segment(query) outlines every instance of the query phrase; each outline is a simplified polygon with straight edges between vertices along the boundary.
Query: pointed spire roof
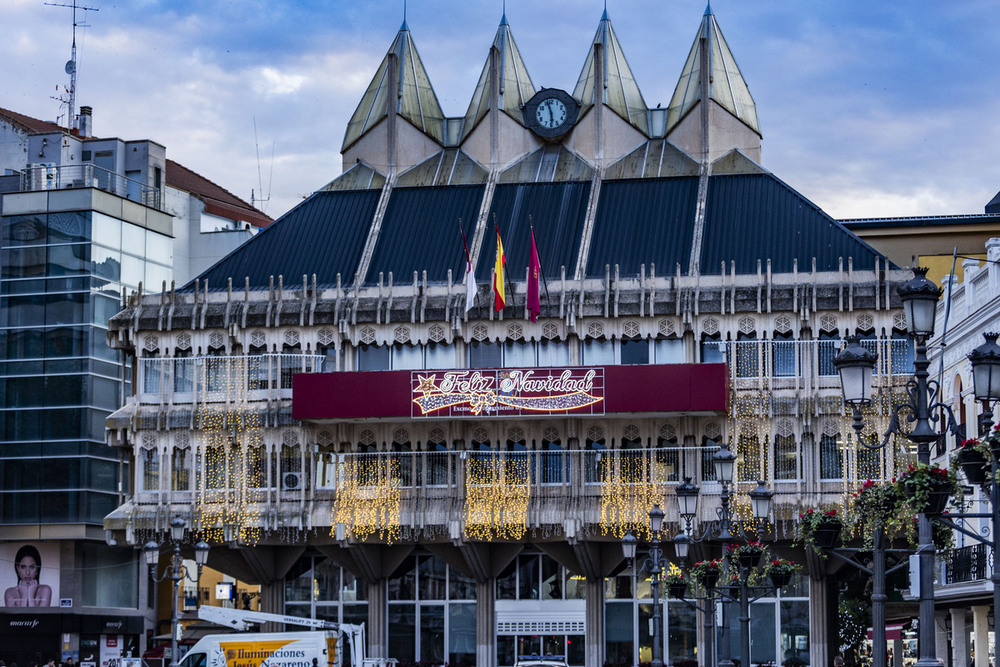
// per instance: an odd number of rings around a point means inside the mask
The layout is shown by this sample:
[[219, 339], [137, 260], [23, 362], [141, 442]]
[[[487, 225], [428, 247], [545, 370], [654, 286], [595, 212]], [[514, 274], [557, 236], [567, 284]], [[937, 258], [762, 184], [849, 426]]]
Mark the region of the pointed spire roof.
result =
[[[491, 49], [496, 49], [498, 56], [498, 76], [500, 84], [498, 107], [518, 122], [523, 124], [521, 108], [536, 92], [513, 36], [504, 12]], [[472, 132], [477, 123], [485, 116], [490, 104], [490, 86], [489, 82], [490, 58], [488, 56], [466, 114], [463, 126], [463, 138]]]
[[706, 11], [669, 106], [666, 126], [668, 133], [700, 99], [699, 85], [703, 42], [708, 50], [709, 69], [711, 73], [709, 80], [709, 97], [715, 101], [760, 135], [760, 130], [754, 100], [713, 14], [709, 5]]
[[[423, 65], [404, 19], [399, 31], [362, 98], [348, 125], [342, 149], [345, 150], [387, 115], [387, 100], [396, 99], [394, 111], [440, 143], [444, 144], [444, 115], [427, 73]], [[397, 62], [397, 72], [395, 81], [389, 81], [389, 62], [394, 54]]]
[[573, 94], [574, 98], [581, 102], [581, 114], [594, 103], [594, 88], [595, 66], [593, 45], [599, 44], [603, 45], [604, 61], [603, 102], [623, 118], [648, 136], [649, 132], [648, 110], [605, 9]]

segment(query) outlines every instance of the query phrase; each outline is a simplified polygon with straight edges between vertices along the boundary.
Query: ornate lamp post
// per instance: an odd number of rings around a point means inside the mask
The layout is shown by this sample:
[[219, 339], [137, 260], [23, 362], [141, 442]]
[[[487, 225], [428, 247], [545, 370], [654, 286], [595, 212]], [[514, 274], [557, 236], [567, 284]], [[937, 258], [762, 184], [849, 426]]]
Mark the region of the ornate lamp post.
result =
[[[914, 376], [906, 385], [907, 401], [895, 408], [893, 417], [881, 443], [866, 443], [859, 437], [860, 444], [869, 449], [885, 448], [893, 434], [899, 432], [899, 412], [908, 411], [907, 419], [914, 425], [906, 437], [917, 445], [918, 462], [926, 464], [930, 463], [930, 445], [944, 436], [932, 426], [939, 418], [936, 413], [940, 409], [950, 413], [950, 409], [938, 400], [939, 384], [930, 379], [926, 342], [933, 335], [937, 301], [942, 290], [926, 277], [927, 267], [914, 267], [914, 278], [898, 288], [906, 317], [908, 332], [915, 345]], [[930, 518], [923, 512], [919, 514], [917, 553], [919, 558], [919, 657], [915, 667], [934, 667], [937, 663], [934, 633], [934, 550]], [[848, 346], [833, 361], [840, 374], [845, 402], [853, 412], [855, 429], [860, 437], [862, 422], [861, 408], [871, 401], [873, 371], [876, 355], [865, 351], [854, 336]]]
[[173, 547], [169, 563], [157, 577], [156, 568], [161, 547], [154, 541], [148, 542], [144, 547], [145, 558], [153, 580], [158, 583], [168, 579], [172, 580], [172, 622], [171, 627], [172, 641], [171, 667], [178, 667], [178, 637], [180, 629], [177, 600], [180, 582], [185, 579], [197, 583], [207, 559], [210, 546], [202, 540], [194, 546], [197, 575], [193, 577], [184, 563], [180, 550], [180, 544], [184, 537], [186, 522], [179, 516], [175, 516], [170, 523], [170, 537]]
[[[713, 457], [713, 465], [717, 481], [721, 484], [720, 506], [716, 511], [718, 519], [710, 523], [698, 538], [691, 537], [692, 524], [697, 512], [697, 505], [700, 489], [687, 478], [676, 489], [680, 514], [686, 527], [673, 541], [679, 559], [685, 560], [691, 543], [714, 539], [725, 543], [734, 539], [731, 529], [733, 520], [731, 505], [732, 498], [731, 489], [735, 469], [736, 455], [727, 448], [721, 446]], [[747, 568], [740, 565], [740, 592], [741, 664], [749, 664], [750, 660], [750, 597]], [[773, 494], [763, 482], [758, 482], [758, 486], [749, 493], [753, 517], [757, 525], [757, 539], [761, 537], [765, 523], [771, 515]], [[723, 622], [724, 634], [719, 652], [719, 666], [724, 667], [733, 665], [730, 655], [730, 633], [728, 613], [723, 605]], [[710, 623], [710, 615], [706, 614], [705, 641], [710, 647], [714, 640]], [[713, 606], [710, 600], [707, 605]]]
[[[660, 544], [660, 533], [662, 529], [664, 514], [658, 505], [654, 505], [653, 509], [649, 513], [649, 519], [651, 532], [650, 549], [643, 566], [651, 575], [653, 606], [652, 658], [651, 667], [663, 667], [662, 654], [662, 620], [660, 596], [661, 577], [667, 565], [666, 559], [662, 555]], [[628, 562], [634, 562], [636, 556], [638, 539], [630, 533], [626, 533], [622, 542], [623, 554]]]

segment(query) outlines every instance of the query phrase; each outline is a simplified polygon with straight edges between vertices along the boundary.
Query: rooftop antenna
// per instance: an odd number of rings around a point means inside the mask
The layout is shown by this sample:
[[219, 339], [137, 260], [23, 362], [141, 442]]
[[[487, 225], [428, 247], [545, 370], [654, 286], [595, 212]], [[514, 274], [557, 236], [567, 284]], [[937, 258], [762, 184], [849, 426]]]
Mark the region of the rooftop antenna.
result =
[[[256, 117], [254, 115], [253, 120], [258, 176], [258, 186], [260, 190], [261, 197], [255, 199], [255, 194], [252, 188], [251, 193], [251, 206], [256, 208], [261, 203], [265, 204], [269, 202], [270, 197], [271, 181], [273, 174], [274, 144], [272, 141], [272, 147], [271, 164], [269, 176], [269, 183], [265, 194], [262, 181], [260, 156], [259, 149], [259, 143], [257, 135]], [[260, 209], [262, 212], [266, 209]]]
[[75, 121], [74, 117], [76, 96], [77, 56], [76, 33], [77, 27], [90, 27], [85, 23], [77, 23], [77, 11], [99, 11], [99, 8], [78, 5], [77, 0], [73, 0], [71, 4], [46, 2], [45, 5], [58, 7], [73, 8], [73, 33], [71, 59], [65, 64], [65, 72], [70, 75], [70, 85], [68, 89], [68, 100], [59, 100], [68, 103], [67, 129], [72, 131]]

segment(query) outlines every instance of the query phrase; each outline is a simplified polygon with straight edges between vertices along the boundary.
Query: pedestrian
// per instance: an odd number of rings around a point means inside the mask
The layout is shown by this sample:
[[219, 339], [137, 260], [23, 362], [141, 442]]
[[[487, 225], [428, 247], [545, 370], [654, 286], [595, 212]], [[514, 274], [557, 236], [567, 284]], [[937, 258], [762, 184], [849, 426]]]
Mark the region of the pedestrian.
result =
[[844, 660], [842, 656], [838, 655], [836, 655], [833, 660], [833, 667], [844, 667]]

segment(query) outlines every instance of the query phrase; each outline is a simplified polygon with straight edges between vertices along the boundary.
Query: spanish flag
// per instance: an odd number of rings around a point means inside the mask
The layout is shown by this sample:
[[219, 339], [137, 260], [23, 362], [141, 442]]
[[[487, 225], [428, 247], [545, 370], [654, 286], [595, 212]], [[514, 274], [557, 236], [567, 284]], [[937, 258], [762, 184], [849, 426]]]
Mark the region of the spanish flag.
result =
[[497, 247], [495, 265], [493, 275], [494, 305], [496, 311], [502, 311], [506, 304], [504, 282], [504, 275], [505, 257], [498, 226], [497, 228]]

